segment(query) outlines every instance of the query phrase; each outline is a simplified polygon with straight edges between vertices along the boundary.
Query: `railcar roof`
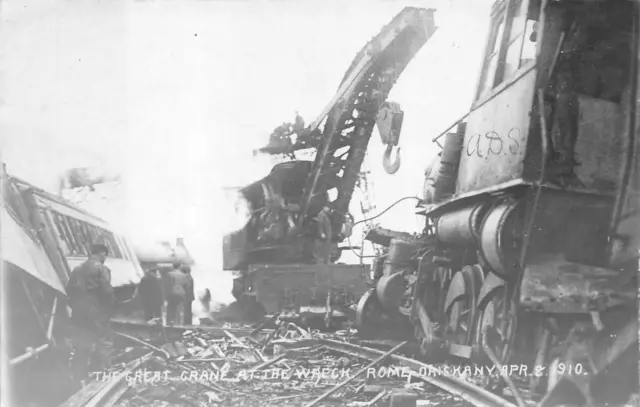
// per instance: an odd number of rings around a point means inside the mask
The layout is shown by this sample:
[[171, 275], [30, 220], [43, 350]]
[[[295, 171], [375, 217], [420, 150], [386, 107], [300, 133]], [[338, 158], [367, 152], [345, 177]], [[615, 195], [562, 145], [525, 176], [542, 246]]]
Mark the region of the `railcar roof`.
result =
[[29, 189], [34, 193], [42, 197], [81, 213], [92, 218], [97, 221], [109, 224], [105, 220], [89, 212], [75, 204], [64, 198], [53, 194], [28, 182], [14, 176], [8, 176], [10, 182], [18, 185], [25, 189]]

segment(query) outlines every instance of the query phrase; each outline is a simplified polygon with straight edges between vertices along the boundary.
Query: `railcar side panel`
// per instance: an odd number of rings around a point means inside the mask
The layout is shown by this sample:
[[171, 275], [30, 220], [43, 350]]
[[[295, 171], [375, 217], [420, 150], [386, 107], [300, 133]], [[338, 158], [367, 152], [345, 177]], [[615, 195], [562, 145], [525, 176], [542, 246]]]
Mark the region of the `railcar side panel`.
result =
[[472, 192], [480, 189], [487, 188], [523, 177], [524, 161], [529, 130], [530, 112], [533, 104], [536, 75], [537, 70], [532, 68], [520, 78], [509, 84], [501, 91], [470, 114], [464, 139], [457, 182], [456, 195]]

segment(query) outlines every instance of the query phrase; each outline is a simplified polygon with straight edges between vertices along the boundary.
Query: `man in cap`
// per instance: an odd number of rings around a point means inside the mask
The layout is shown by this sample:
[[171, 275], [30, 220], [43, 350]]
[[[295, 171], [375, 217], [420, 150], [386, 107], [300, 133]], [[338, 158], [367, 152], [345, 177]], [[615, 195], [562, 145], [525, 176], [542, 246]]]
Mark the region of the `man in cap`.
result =
[[92, 244], [91, 253], [87, 260], [72, 270], [67, 287], [67, 293], [69, 297], [72, 314], [71, 320], [76, 330], [76, 354], [74, 360], [77, 375], [83, 376], [87, 374], [87, 368], [94, 353], [98, 353], [100, 368], [107, 368], [111, 365], [108, 349], [111, 331], [109, 321], [115, 301], [114, 291], [111, 285], [111, 272], [104, 264], [109, 250], [105, 244]]
[[195, 299], [194, 285], [194, 281], [192, 276], [190, 267], [185, 265], [181, 269], [186, 277], [186, 293], [185, 300], [184, 323], [186, 325], [192, 325], [193, 314], [192, 309], [192, 304]]
[[175, 263], [173, 270], [168, 273], [167, 280], [168, 285], [167, 290], [167, 323], [171, 325], [184, 323], [184, 309], [188, 286], [188, 280], [186, 274], [180, 270], [180, 263]]
[[155, 269], [146, 270], [146, 272], [139, 285], [139, 292], [144, 312], [145, 321], [149, 321], [154, 319], [158, 319], [162, 320], [162, 309], [164, 300], [163, 297], [162, 283]]
[[211, 307], [211, 302], [212, 298], [211, 293], [209, 288], [206, 288], [204, 292], [200, 297], [200, 303], [201, 301], [203, 307], [206, 312], [209, 312]]

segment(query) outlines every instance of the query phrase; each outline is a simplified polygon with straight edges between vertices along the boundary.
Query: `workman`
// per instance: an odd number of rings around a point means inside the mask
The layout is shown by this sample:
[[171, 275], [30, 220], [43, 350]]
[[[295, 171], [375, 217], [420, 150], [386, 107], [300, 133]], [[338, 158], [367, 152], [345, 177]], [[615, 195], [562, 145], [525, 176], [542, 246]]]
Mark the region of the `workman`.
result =
[[211, 302], [212, 299], [211, 294], [209, 288], [206, 288], [203, 294], [201, 295], [200, 300], [204, 309], [206, 312], [210, 312]]
[[171, 325], [184, 323], [184, 309], [188, 285], [187, 275], [180, 270], [180, 263], [175, 263], [173, 270], [168, 273], [167, 302], [167, 324]]
[[163, 297], [162, 282], [155, 269], [150, 269], [145, 272], [139, 286], [139, 292], [143, 308], [145, 321], [149, 321], [154, 319], [158, 319], [162, 320], [162, 309], [164, 300]]
[[294, 123], [292, 127], [293, 128], [293, 132], [298, 135], [303, 132], [305, 128], [305, 124], [304, 119], [300, 116], [298, 112], [296, 112], [295, 122]]
[[105, 369], [110, 367], [109, 345], [111, 332], [109, 320], [115, 303], [114, 291], [111, 282], [111, 272], [104, 264], [109, 251], [105, 244], [94, 244], [91, 248], [90, 257], [72, 271], [66, 288], [72, 312], [71, 320], [76, 334], [75, 338], [74, 373], [79, 380], [85, 379], [93, 355], [98, 357], [98, 369]]
[[185, 275], [187, 280], [186, 289], [184, 319], [184, 325], [192, 325], [193, 314], [192, 311], [192, 304], [195, 299], [194, 286], [194, 281], [192, 276], [190, 267], [185, 265], [181, 269]]

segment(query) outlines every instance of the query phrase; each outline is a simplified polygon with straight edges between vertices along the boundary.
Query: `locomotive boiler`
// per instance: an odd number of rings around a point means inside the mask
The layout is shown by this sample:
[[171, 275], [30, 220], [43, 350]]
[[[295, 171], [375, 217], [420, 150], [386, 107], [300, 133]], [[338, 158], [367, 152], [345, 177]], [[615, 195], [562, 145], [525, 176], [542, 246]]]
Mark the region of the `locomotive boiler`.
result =
[[541, 372], [530, 377], [531, 386], [545, 394], [541, 406], [623, 404], [638, 387], [638, 342], [637, 277], [640, 246], [640, 192], [638, 107], [639, 3], [635, 1], [597, 1], [498, 0], [492, 8], [490, 29], [474, 102], [469, 112], [434, 141], [441, 151], [427, 170], [420, 211], [426, 222], [422, 236], [390, 239], [385, 255], [374, 262], [376, 285], [359, 300], [357, 320], [361, 330], [378, 332], [391, 323], [410, 323], [425, 355], [434, 358], [440, 355], [496, 364], [519, 362]]

